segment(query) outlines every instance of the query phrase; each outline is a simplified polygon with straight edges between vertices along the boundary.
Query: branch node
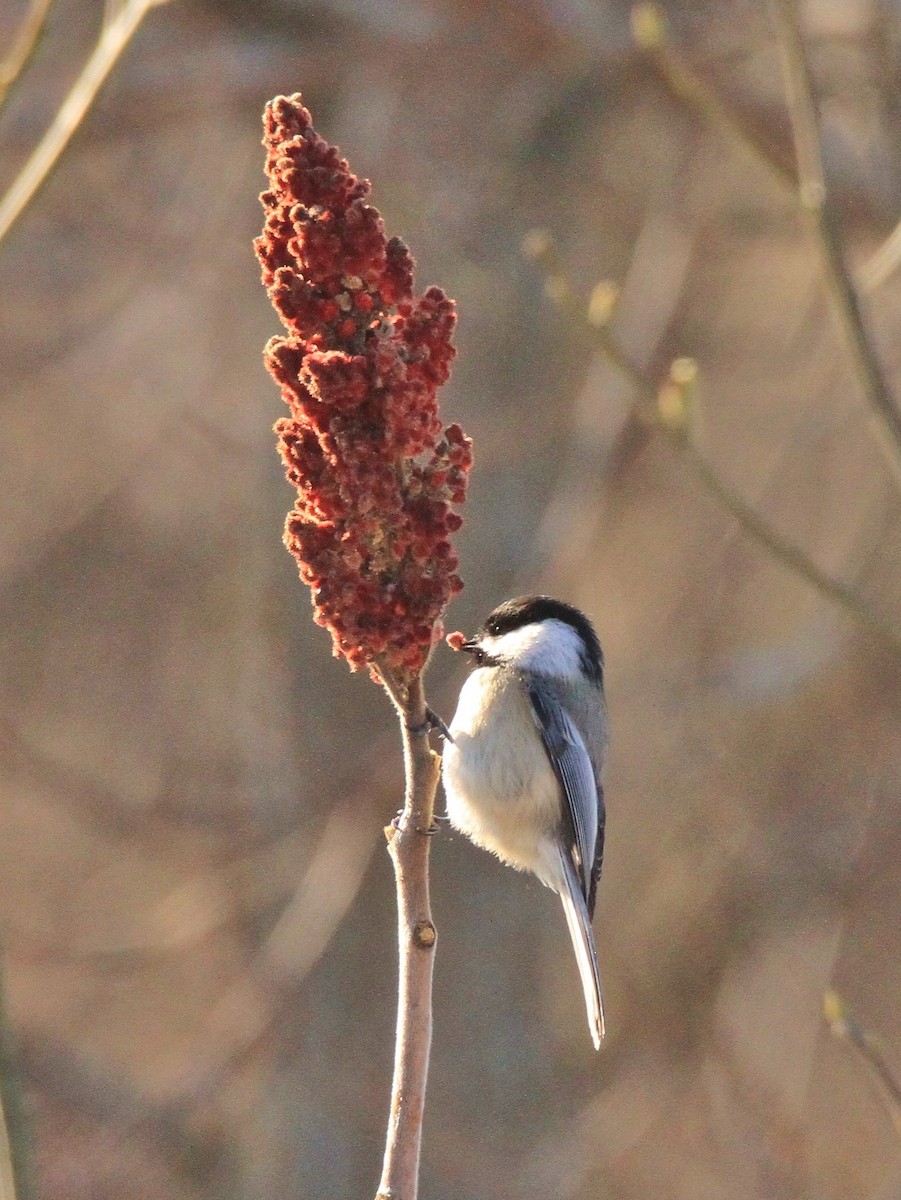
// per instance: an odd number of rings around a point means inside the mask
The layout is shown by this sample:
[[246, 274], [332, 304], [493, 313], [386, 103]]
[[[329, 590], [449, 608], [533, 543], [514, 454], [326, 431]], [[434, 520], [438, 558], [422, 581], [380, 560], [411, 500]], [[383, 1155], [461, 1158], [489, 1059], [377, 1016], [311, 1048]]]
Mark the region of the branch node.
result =
[[430, 920], [423, 920], [416, 923], [413, 929], [413, 940], [418, 947], [424, 949], [432, 949], [436, 943], [437, 933], [435, 926]]

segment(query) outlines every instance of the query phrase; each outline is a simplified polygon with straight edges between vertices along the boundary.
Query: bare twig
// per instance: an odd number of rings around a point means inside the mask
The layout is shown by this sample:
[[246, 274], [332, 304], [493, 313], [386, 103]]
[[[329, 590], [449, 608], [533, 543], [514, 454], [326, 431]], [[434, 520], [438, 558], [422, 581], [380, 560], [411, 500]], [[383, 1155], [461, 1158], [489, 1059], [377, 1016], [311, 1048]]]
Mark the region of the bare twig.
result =
[[891, 652], [901, 659], [901, 631], [872, 610], [853, 586], [822, 571], [798, 545], [781, 534], [729, 486], [706, 457], [694, 437], [689, 410], [667, 384], [662, 389], [628, 356], [609, 325], [589, 322], [586, 308], [574, 291], [562, 268], [552, 239], [541, 230], [527, 236], [524, 249], [527, 256], [541, 262], [547, 271], [547, 293], [551, 299], [589, 330], [595, 345], [625, 376], [635, 389], [639, 402], [634, 411], [637, 420], [646, 428], [661, 430], [679, 452], [683, 460], [708, 493], [735, 519], [743, 530], [775, 559], [803, 579], [821, 595], [842, 608], [861, 625], [880, 638]]
[[801, 205], [812, 221], [834, 310], [848, 346], [857, 379], [873, 415], [870, 425], [896, 480], [901, 482], [901, 413], [886, 379], [843, 255], [836, 217], [826, 188], [817, 115], [808, 65], [798, 25], [794, 0], [769, 0], [777, 27], [798, 165], [798, 190]]
[[429, 747], [425, 697], [420, 677], [404, 692], [394, 681], [386, 682], [400, 718], [404, 749], [406, 792], [404, 810], [385, 831], [396, 877], [398, 906], [399, 980], [394, 1072], [384, 1162], [377, 1200], [416, 1200], [422, 1127], [432, 1029], [432, 979], [436, 933], [430, 910], [428, 868], [440, 758]]
[[897, 1132], [901, 1137], [901, 1084], [889, 1065], [883, 1051], [847, 1007], [841, 997], [832, 990], [824, 995], [823, 1012], [831, 1032], [835, 1037], [845, 1040], [852, 1046], [876, 1080], [881, 1095]]
[[11, 87], [16, 81], [27, 64], [37, 45], [53, 0], [31, 0], [17, 32], [7, 53], [0, 62], [0, 108], [3, 105]]
[[149, 10], [167, 0], [125, 0], [117, 12], [103, 27], [96, 46], [72, 88], [58, 110], [50, 126], [0, 202], [0, 243], [38, 191], [87, 113], [99, 90]]

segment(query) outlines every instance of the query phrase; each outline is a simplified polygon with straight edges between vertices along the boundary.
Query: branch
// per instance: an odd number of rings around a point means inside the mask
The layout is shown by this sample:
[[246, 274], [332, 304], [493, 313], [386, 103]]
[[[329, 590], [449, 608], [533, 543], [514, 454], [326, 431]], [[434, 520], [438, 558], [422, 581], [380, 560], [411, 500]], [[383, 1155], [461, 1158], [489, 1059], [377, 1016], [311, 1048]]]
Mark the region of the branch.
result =
[[18, 30], [7, 53], [0, 62], [0, 108], [4, 104], [12, 86], [20, 76], [36, 48], [43, 30], [52, 0], [31, 0], [29, 7], [23, 17]]
[[710, 493], [769, 554], [798, 575], [823, 597], [840, 607], [871, 633], [875, 635], [901, 660], [901, 632], [866, 605], [857, 590], [845, 581], [828, 576], [794, 543], [782, 535], [738, 496], [720, 477], [686, 429], [682, 436], [683, 453], [688, 464]]
[[770, 0], [772, 13], [777, 27], [798, 167], [798, 192], [802, 209], [809, 215], [815, 232], [833, 308], [849, 349], [856, 377], [873, 415], [871, 425], [896, 481], [901, 482], [901, 413], [883, 371], [842, 251], [836, 216], [828, 197], [823, 166], [819, 127], [808, 65], [798, 26], [794, 0]]
[[[752, 133], [717, 91], [704, 81], [678, 53], [668, 39], [665, 17], [659, 7], [651, 2], [633, 6], [631, 20], [634, 41], [647, 57], [656, 74], [675, 101], [694, 113], [716, 130], [739, 152], [762, 168], [773, 181], [800, 205], [800, 199], [797, 175], [784, 164], [779, 157]], [[901, 221], [858, 271], [859, 287], [866, 293], [880, 287], [901, 263]]]
[[901, 261], [901, 222], [899, 222], [892, 232], [864, 265], [859, 274], [860, 283], [865, 293], [874, 290], [882, 285], [894, 272]]
[[[546, 292], [551, 299], [589, 331], [596, 347], [632, 384], [640, 401], [633, 411], [636, 421], [644, 428], [663, 432], [698, 481], [720, 506], [726, 509], [748, 535], [781, 564], [800, 577], [825, 598], [841, 607], [868, 631], [878, 636], [890, 651], [901, 660], [901, 631], [870, 608], [855, 587], [822, 571], [798, 545], [781, 534], [719, 475], [695, 440], [691, 424], [692, 406], [685, 392], [693, 389], [696, 370], [692, 360], [676, 359], [669, 381], [660, 389], [628, 355], [607, 323], [593, 321], [563, 271], [552, 238], [542, 231], [534, 231], [524, 240], [524, 254], [541, 263], [547, 271]], [[682, 379], [678, 377], [684, 366], [691, 367]]]
[[901, 1085], [889, 1065], [882, 1050], [851, 1012], [837, 993], [828, 990], [823, 999], [823, 1013], [832, 1034], [836, 1037], [847, 1041], [855, 1050], [877, 1081], [881, 1095], [897, 1132], [901, 1137]]
[[449, 599], [463, 588], [449, 536], [463, 523], [452, 507], [463, 503], [472, 459], [471, 443], [457, 423], [444, 427], [438, 415], [437, 388], [449, 377], [456, 306], [438, 287], [414, 297], [413, 259], [401, 238], [388, 239], [379, 212], [368, 202], [370, 183], [355, 176], [341, 153], [318, 133], [300, 95], [275, 97], [264, 109], [266, 168], [271, 187], [261, 195], [265, 216], [263, 235], [254, 242], [265, 286], [289, 336], [271, 338], [263, 355], [292, 415], [276, 423], [281, 457], [298, 497], [286, 523], [285, 540], [312, 595], [315, 619], [332, 633], [333, 652], [355, 668], [365, 667], [385, 688], [400, 718], [406, 776], [405, 807], [386, 832], [395, 874], [398, 900], [399, 990], [393, 1086], [379, 1198], [416, 1200], [431, 1035], [432, 973], [436, 935], [429, 904], [428, 861], [440, 761], [427, 741], [432, 723], [421, 682]]
[[631, 14], [631, 27], [636, 44], [644, 52], [658, 77], [676, 101], [696, 114], [717, 131], [737, 150], [761, 166], [783, 191], [795, 193], [796, 181], [793, 173], [745, 127], [732, 110], [712, 88], [693, 71], [677, 53], [668, 39], [665, 18], [658, 6], [650, 2], [634, 5]]
[[50, 126], [0, 202], [0, 243], [38, 191], [87, 113], [101, 87], [150, 8], [166, 0], [125, 0], [118, 12], [103, 28], [96, 46], [75, 83], [58, 110]]
[[24, 1110], [17, 1050], [10, 1024], [6, 1004], [5, 980], [0, 977], [0, 1200], [30, 1200], [35, 1195], [31, 1173], [31, 1149], [30, 1132]]
[[439, 775], [439, 757], [429, 747], [426, 705], [420, 676], [415, 678], [404, 695], [393, 681], [385, 683], [399, 713], [404, 747], [406, 790], [404, 810], [385, 831], [395, 872], [398, 906], [399, 982], [394, 1071], [382, 1176], [376, 1200], [416, 1200], [421, 1140], [432, 1027], [432, 980], [436, 931], [431, 915], [428, 874], [430, 841], [434, 826], [434, 801]]

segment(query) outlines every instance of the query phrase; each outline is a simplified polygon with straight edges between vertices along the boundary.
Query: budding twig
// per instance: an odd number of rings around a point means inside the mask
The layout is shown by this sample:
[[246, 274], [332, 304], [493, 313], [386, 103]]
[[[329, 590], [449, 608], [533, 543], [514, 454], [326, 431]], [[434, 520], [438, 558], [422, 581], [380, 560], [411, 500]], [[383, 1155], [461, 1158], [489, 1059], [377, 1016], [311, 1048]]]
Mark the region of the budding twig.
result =
[[783, 191], [794, 192], [796, 184], [793, 172], [752, 135], [718, 93], [696, 74], [675, 49], [668, 36], [665, 18], [660, 8], [654, 3], [641, 3], [633, 6], [631, 17], [632, 34], [638, 47], [646, 54], [658, 77], [675, 99], [720, 133], [740, 153], [758, 164]]
[[839, 236], [837, 218], [829, 198], [823, 166], [818, 118], [808, 66], [793, 0], [771, 0], [771, 9], [777, 27], [797, 159], [799, 196], [802, 209], [811, 219], [833, 308], [848, 347], [856, 377], [873, 416], [870, 427], [896, 482], [901, 484], [901, 412], [887, 381], [845, 260]]
[[882, 1049], [849, 1009], [841, 997], [835, 991], [827, 991], [823, 1001], [823, 1013], [833, 1036], [848, 1042], [866, 1066], [876, 1081], [887, 1110], [897, 1132], [901, 1137], [901, 1084], [890, 1066]]
[[[656, 74], [673, 98], [718, 132], [742, 155], [759, 166], [779, 187], [798, 204], [802, 199], [797, 174], [751, 132], [720, 94], [698, 75], [670, 41], [663, 10], [655, 3], [640, 3], [633, 6], [631, 18], [633, 36], [637, 45], [646, 55]], [[859, 288], [865, 293], [876, 289], [896, 270], [901, 260], [901, 223], [898, 224], [884, 242], [856, 272]]]
[[821, 570], [801, 547], [778, 531], [727, 483], [709, 460], [695, 438], [693, 417], [695, 372], [683, 369], [692, 360], [676, 359], [669, 378], [660, 386], [642, 371], [623, 348], [609, 324], [597, 324], [589, 320], [587, 308], [574, 291], [564, 271], [552, 239], [541, 230], [528, 235], [523, 247], [527, 256], [543, 264], [551, 284], [547, 293], [558, 305], [586, 327], [599, 351], [624, 374], [636, 391], [637, 402], [633, 413], [644, 428], [661, 431], [676, 449], [697, 480], [719, 505], [729, 512], [747, 535], [784, 566], [800, 577], [825, 598], [844, 609], [859, 624], [880, 638], [888, 649], [901, 660], [901, 630], [872, 610], [854, 586]]

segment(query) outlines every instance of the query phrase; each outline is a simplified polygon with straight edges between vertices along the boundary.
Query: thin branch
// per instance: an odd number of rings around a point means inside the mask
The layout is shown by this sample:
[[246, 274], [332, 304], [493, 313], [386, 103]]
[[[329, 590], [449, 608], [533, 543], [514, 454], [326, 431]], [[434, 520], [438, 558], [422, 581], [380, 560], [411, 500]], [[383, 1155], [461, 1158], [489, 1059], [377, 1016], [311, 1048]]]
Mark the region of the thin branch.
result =
[[[656, 4], [636, 4], [632, 11], [632, 28], [635, 41], [646, 55], [656, 74], [675, 101], [696, 114], [725, 138], [738, 152], [757, 165], [800, 205], [801, 199], [797, 175], [749, 130], [719, 93], [702, 79], [675, 49], [668, 38], [664, 14]], [[901, 263], [901, 221], [857, 273], [860, 289], [865, 293], [880, 287]]]
[[23, 1108], [20, 1074], [6, 1003], [5, 981], [0, 975], [0, 1200], [31, 1200], [34, 1194], [30, 1169], [31, 1151], [30, 1134]]
[[815, 231], [834, 311], [850, 351], [855, 374], [874, 417], [870, 424], [896, 480], [901, 482], [901, 413], [882, 368], [843, 254], [836, 217], [828, 196], [823, 166], [820, 134], [809, 69], [798, 25], [794, 0], [770, 0], [772, 13], [779, 32], [779, 42], [796, 151], [799, 181], [798, 188], [801, 206], [810, 217]]
[[430, 843], [434, 825], [434, 800], [438, 781], [440, 760], [428, 745], [427, 709], [420, 677], [410, 685], [399, 711], [404, 748], [406, 791], [404, 810], [386, 832], [389, 852], [394, 866], [398, 901], [399, 980], [394, 1072], [382, 1176], [376, 1200], [416, 1200], [423, 1119], [432, 1028], [432, 975], [437, 934], [430, 910], [428, 871]]
[[125, 0], [118, 12], [103, 28], [96, 46], [75, 83], [58, 110], [50, 126], [0, 202], [0, 243], [38, 191], [87, 113], [97, 94], [150, 8], [166, 2], [166, 0]]
[[823, 1008], [824, 1015], [833, 1036], [846, 1041], [852, 1046], [877, 1082], [881, 1096], [897, 1132], [901, 1137], [901, 1084], [889, 1064], [882, 1049], [851, 1012], [837, 993], [830, 991], [824, 995]]
[[379, 660], [374, 665], [374, 670], [388, 695], [400, 719], [403, 720], [404, 713], [408, 702], [407, 694], [384, 660]]
[[737, 150], [760, 166], [781, 189], [794, 194], [797, 188], [794, 173], [751, 133], [719, 95], [688, 66], [673, 47], [667, 36], [665, 19], [661, 10], [654, 4], [638, 4], [633, 7], [631, 18], [633, 35], [638, 46], [647, 56], [658, 77], [676, 101], [695, 113], [716, 130]]
[[13, 1166], [12, 1143], [5, 1114], [0, 1105], [0, 1200], [17, 1200], [15, 1177]]
[[815, 565], [803, 550], [776, 530], [736, 494], [721, 478], [693, 439], [686, 433], [682, 438], [682, 450], [688, 465], [710, 493], [769, 554], [798, 575], [821, 595], [840, 607], [871, 633], [875, 635], [901, 660], [901, 632], [867, 606], [855, 588], [842, 580], [832, 578]]
[[35, 50], [40, 39], [53, 0], [31, 0], [29, 7], [24, 15], [18, 30], [7, 53], [0, 62], [0, 107], [2, 107], [12, 86], [20, 76]]
[[[542, 263], [547, 271], [546, 291], [550, 298], [588, 331], [600, 352], [621, 371], [634, 387], [640, 402], [633, 412], [641, 425], [664, 433], [699, 482], [721, 507], [725, 508], [745, 532], [777, 561], [803, 579], [821, 595], [842, 608], [862, 626], [880, 638], [889, 650], [901, 660], [901, 631], [871, 609], [853, 586], [822, 571], [798, 545], [780, 533], [721, 477], [696, 442], [691, 427], [690, 414], [669, 388], [662, 389], [637, 366], [621, 345], [608, 324], [591, 324], [587, 317], [587, 310], [576, 294], [561, 267], [554, 243], [548, 235], [540, 231], [529, 235], [524, 244], [525, 255]], [[675, 400], [675, 409], [667, 414], [665, 407], [667, 398]]]
[[859, 279], [862, 289], [866, 292], [874, 290], [882, 285], [894, 272], [901, 263], [901, 222], [899, 222], [889, 236], [864, 265], [859, 274]]

